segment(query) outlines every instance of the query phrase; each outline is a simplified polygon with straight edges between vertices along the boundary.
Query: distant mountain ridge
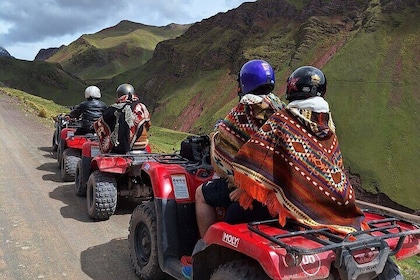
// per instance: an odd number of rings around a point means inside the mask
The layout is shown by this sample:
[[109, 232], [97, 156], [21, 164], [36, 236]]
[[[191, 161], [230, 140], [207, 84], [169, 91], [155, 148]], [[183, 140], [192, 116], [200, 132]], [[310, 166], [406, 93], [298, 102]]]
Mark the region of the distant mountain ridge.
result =
[[64, 45], [63, 45], [59, 47], [53, 47], [46, 49], [41, 49], [37, 54], [34, 59], [35, 60], [45, 61], [46, 60], [52, 56], [60, 50], [66, 46]]
[[72, 73], [85, 80], [92, 80], [107, 79], [111, 78], [115, 75], [143, 64], [151, 57], [155, 47], [158, 42], [179, 36], [191, 25], [170, 24], [163, 27], [150, 26], [125, 20], [116, 25], [102, 30], [94, 34], [84, 34], [68, 46], [60, 48], [45, 60], [48, 62], [60, 63], [65, 70]]
[[9, 52], [4, 48], [0, 46], [0, 56], [5, 56], [9, 57], [11, 56]]

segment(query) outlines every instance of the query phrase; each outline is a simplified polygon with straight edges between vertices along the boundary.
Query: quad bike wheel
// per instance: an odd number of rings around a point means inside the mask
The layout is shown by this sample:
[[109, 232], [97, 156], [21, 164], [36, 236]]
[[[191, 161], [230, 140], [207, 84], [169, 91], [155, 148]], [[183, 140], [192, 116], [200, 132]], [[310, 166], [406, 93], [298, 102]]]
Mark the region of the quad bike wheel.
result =
[[134, 210], [132, 214], [129, 226], [129, 236], [128, 236], [131, 261], [135, 269], [135, 274], [142, 279], [155, 280], [165, 279], [165, 273], [160, 268], [158, 260], [157, 231], [156, 216], [153, 201], [147, 203], [138, 205]]
[[58, 142], [56, 138], [56, 133], [54, 133], [52, 141], [52, 151], [55, 152], [56, 152], [58, 148], [58, 143], [56, 142]]
[[58, 166], [61, 170], [61, 165], [62, 151], [63, 153], [61, 145], [59, 144], [57, 148], [57, 153], [56, 151], [57, 159]]
[[79, 150], [70, 148], [65, 150], [64, 149], [61, 159], [61, 177], [64, 182], [66, 182], [73, 181], [75, 177], [77, 165], [78, 162], [81, 161], [81, 155]]
[[75, 192], [77, 196], [84, 197], [86, 196], [87, 188], [86, 182], [83, 181], [83, 167], [82, 160], [81, 160], [77, 162], [75, 177]]
[[87, 208], [89, 217], [95, 220], [107, 220], [115, 213], [117, 202], [117, 184], [114, 176], [110, 174], [95, 170], [89, 177], [87, 184], [87, 190], [86, 194], [87, 204]]
[[218, 267], [211, 276], [209, 280], [223, 280], [227, 279], [234, 280], [240, 280], [244, 279], [251, 280], [268, 280], [270, 279], [259, 265], [253, 263], [247, 260], [233, 260], [235, 261], [228, 262]]

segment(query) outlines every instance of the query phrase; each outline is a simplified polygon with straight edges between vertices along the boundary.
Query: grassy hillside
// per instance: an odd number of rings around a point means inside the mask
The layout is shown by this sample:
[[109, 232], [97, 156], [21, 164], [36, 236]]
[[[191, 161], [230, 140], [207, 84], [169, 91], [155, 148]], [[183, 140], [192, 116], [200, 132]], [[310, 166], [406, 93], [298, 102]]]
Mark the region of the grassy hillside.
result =
[[330, 101], [347, 166], [351, 167], [352, 172], [360, 174], [363, 181], [363, 187], [373, 192], [383, 191], [395, 200], [415, 209], [420, 209], [418, 195], [419, 189], [417, 173], [420, 155], [420, 144], [417, 140], [420, 136], [420, 116], [417, 112], [420, 107], [419, 79], [420, 47], [418, 43], [420, 39], [419, 16], [410, 9], [401, 14], [378, 15], [381, 21], [392, 23], [388, 25], [377, 24], [375, 32], [359, 32], [346, 45], [324, 68], [330, 83], [326, 98]]
[[53, 64], [40, 61], [28, 61], [20, 60], [9, 57], [0, 56], [0, 80], [4, 85], [22, 90], [37, 96], [41, 96], [46, 99], [52, 100], [63, 105], [72, 105], [77, 104], [84, 99], [84, 91], [86, 87], [84, 82], [65, 71], [57, 64]]
[[145, 25], [128, 21], [122, 21], [117, 25], [103, 30], [94, 34], [87, 34], [83, 35], [69, 46], [61, 48], [58, 52], [46, 60], [49, 62], [60, 63], [64, 69], [85, 80], [109, 79], [116, 75], [143, 64], [150, 59], [157, 44], [161, 41], [177, 37], [183, 33], [189, 26], [172, 24], [164, 27], [158, 27]]

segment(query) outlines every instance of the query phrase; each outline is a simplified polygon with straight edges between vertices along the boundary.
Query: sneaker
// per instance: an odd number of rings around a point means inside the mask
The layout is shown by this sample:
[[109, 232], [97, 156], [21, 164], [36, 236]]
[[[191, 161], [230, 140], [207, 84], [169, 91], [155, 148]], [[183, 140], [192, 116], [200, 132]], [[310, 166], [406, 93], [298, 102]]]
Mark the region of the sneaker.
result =
[[191, 279], [192, 269], [192, 257], [190, 256], [182, 256], [180, 260], [183, 266], [182, 268], [182, 272], [183, 276], [187, 279]]
[[182, 272], [183, 276], [187, 279], [191, 279], [192, 270], [192, 266], [190, 265], [188, 266], [183, 266], [182, 268]]

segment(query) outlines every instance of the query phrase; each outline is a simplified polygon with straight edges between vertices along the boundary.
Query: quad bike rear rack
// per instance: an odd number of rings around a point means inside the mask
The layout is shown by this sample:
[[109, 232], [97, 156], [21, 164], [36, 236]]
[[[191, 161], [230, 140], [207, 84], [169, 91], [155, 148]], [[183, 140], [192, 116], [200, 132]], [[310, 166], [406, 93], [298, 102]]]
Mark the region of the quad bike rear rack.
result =
[[[400, 250], [406, 236], [411, 235], [420, 235], [420, 226], [409, 221], [404, 220], [392, 217], [385, 217], [382, 219], [372, 220], [367, 222], [370, 228], [369, 230], [363, 230], [350, 233], [344, 236], [332, 232], [327, 228], [315, 229], [294, 220], [288, 218], [286, 226], [288, 233], [271, 236], [267, 234], [258, 228], [262, 225], [270, 225], [279, 224], [277, 219], [247, 223], [249, 230], [267, 239], [273, 243], [285, 249], [289, 253], [296, 255], [308, 255], [320, 253], [341, 248], [355, 248], [368, 245], [370, 246], [372, 241], [377, 242], [388, 239], [395, 238], [399, 238], [397, 246], [389, 255], [394, 255]], [[297, 246], [292, 246], [280, 240], [287, 238], [300, 237], [304, 237], [323, 245], [319, 247], [310, 249]], [[397, 222], [403, 222], [417, 228], [413, 230], [403, 231]], [[372, 238], [361, 238], [357, 239], [357, 236], [365, 235], [367, 234]], [[300, 228], [301, 230], [291, 231], [292, 228], [296, 229]], [[399, 231], [397, 232], [391, 232], [392, 229]], [[374, 211], [368, 211], [374, 214]]]
[[[412, 222], [381, 214], [376, 213], [370, 210], [363, 210], [366, 212], [377, 214], [380, 218], [367, 221], [370, 229], [353, 232], [346, 235], [339, 235], [326, 228], [315, 229], [294, 220], [288, 219], [285, 228], [280, 227], [277, 219], [248, 223], [248, 229], [264, 238], [286, 250], [289, 264], [296, 266], [300, 264], [303, 255], [312, 255], [330, 251], [335, 252], [335, 258], [334, 265], [338, 270], [342, 279], [358, 279], [359, 275], [370, 273], [376, 275], [382, 273], [389, 257], [397, 254], [403, 246], [405, 238], [410, 235], [420, 238], [420, 226]], [[364, 251], [375, 251], [375, 257], [363, 264], [356, 260], [358, 253]], [[303, 238], [314, 242], [312, 248], [306, 248], [288, 244], [293, 242], [294, 238]], [[287, 233], [272, 235], [266, 234], [263, 230], [267, 226], [274, 226], [282, 229], [286, 229]], [[392, 248], [386, 241], [393, 239], [393, 244]], [[405, 224], [405, 229], [401, 227]]]

